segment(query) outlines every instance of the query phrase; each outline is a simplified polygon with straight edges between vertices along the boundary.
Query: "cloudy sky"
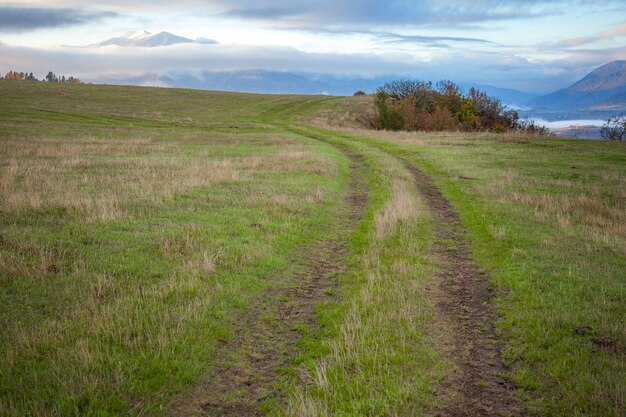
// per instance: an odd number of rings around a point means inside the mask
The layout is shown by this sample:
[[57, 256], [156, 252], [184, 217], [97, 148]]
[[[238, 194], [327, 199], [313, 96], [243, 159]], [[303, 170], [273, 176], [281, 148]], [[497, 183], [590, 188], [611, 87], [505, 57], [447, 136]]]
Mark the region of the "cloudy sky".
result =
[[[626, 0], [458, 0], [436, 1], [422, 0], [176, 0], [109, 0], [77, 1], [33, 0], [4, 2], [0, 0], [0, 73], [11, 69], [32, 72], [41, 77], [49, 70], [91, 81], [116, 77], [184, 71], [195, 72], [252, 69], [322, 73], [368, 77], [391, 75], [434, 80], [442, 79], [488, 84], [534, 92], [548, 92], [568, 85], [597, 66], [616, 59], [626, 59]], [[98, 46], [98, 42], [130, 32], [145, 30], [154, 33], [165, 31], [200, 42], [153, 48]]]

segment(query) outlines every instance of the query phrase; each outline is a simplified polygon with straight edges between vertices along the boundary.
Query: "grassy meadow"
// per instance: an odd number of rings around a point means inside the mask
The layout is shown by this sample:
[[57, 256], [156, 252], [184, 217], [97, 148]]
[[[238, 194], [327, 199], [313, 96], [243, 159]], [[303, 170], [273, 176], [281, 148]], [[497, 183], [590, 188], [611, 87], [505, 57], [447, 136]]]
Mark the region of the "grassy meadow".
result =
[[[0, 89], [0, 416], [211, 415], [206, 406], [219, 397], [222, 415], [361, 416], [444, 415], [462, 394], [454, 379], [460, 365], [449, 351], [454, 330], [438, 316], [435, 290], [442, 260], [432, 255], [436, 237], [433, 211], [415, 186], [411, 166], [426, 174], [459, 215], [474, 258], [487, 275], [496, 295], [497, 331], [509, 379], [515, 383], [514, 398], [529, 414], [544, 416], [621, 416], [626, 408], [626, 308], [626, 144], [495, 134], [435, 134], [378, 132], [361, 128], [372, 115], [368, 97], [274, 96], [150, 88], [13, 82], [3, 81]], [[275, 359], [258, 358], [257, 346], [271, 346]], [[220, 388], [210, 384], [220, 371], [232, 384]], [[306, 302], [309, 280], [316, 296]]]

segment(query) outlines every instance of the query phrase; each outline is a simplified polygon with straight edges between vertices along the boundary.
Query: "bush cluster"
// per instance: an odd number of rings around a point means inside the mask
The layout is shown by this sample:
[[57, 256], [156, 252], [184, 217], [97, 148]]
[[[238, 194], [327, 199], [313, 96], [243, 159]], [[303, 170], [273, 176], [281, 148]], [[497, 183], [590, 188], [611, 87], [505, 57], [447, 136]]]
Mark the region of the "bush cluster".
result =
[[16, 81], [37, 81], [32, 72], [31, 73], [27, 73], [14, 71], [11, 71], [7, 72], [4, 78], [1, 75], [0, 78], [1, 79]]
[[611, 141], [622, 141], [626, 140], [626, 115], [623, 113], [619, 113], [621, 114], [615, 116], [608, 119], [605, 124], [601, 127], [600, 132], [603, 139]]
[[520, 121], [518, 113], [505, 107], [500, 100], [490, 97], [485, 93], [472, 87], [466, 96], [458, 86], [449, 81], [441, 81], [434, 85], [430, 82], [411, 80], [391, 81], [376, 90], [375, 101], [379, 129], [422, 131], [480, 131], [503, 132], [511, 130], [519, 130], [532, 133], [547, 133], [545, 129], [527, 121]]

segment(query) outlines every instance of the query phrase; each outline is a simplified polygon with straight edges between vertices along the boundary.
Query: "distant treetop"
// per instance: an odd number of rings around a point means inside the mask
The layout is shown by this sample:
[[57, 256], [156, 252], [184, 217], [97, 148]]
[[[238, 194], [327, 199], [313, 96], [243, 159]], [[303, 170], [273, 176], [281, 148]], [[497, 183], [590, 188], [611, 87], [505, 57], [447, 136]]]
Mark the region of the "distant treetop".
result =
[[[28, 73], [13, 71], [13, 70], [6, 73], [4, 77], [0, 76], [0, 79], [11, 81], [39, 81], [33, 74], [33, 72]], [[40, 81], [52, 82], [70, 83], [77, 84], [82, 83], [79, 79], [72, 76], [67, 77], [63, 75], [60, 78], [51, 71], [49, 71], [45, 78]]]
[[27, 73], [14, 71], [10, 71], [5, 75], [4, 80], [21, 81], [25, 80], [28, 81], [37, 81], [32, 72], [31, 73]]

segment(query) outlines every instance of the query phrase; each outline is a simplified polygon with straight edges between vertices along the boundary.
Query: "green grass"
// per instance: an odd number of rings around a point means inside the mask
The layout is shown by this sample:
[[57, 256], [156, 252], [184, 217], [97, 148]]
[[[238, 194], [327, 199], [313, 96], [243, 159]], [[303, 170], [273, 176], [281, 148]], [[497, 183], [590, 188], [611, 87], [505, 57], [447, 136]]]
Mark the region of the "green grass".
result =
[[[449, 331], [440, 327], [427, 292], [438, 264], [429, 255], [433, 233], [429, 210], [412, 185], [410, 174], [394, 155], [428, 173], [462, 218], [475, 256], [498, 288], [499, 329], [521, 402], [538, 415], [620, 416], [625, 408], [624, 355], [626, 312], [626, 147], [622, 144], [478, 134], [424, 135], [340, 129], [335, 125], [355, 127], [367, 118], [367, 99], [305, 96], [268, 96], [151, 88], [0, 82], [0, 329], [0, 415], [109, 415], [166, 414], [173, 397], [194, 391], [219, 360], [215, 347], [232, 339], [234, 323], [266, 303], [265, 292], [286, 287], [302, 267], [299, 254], [325, 240], [346, 240], [350, 246], [337, 285], [328, 288], [331, 298], [316, 309], [317, 329], [299, 326], [300, 339], [291, 362], [261, 407], [269, 415], [425, 415], [455, 400], [440, 393], [454, 367], [442, 348]], [[363, 219], [352, 230], [340, 221], [351, 172], [345, 151], [361, 157], [368, 198]], [[573, 330], [582, 325], [592, 329], [582, 333]]]
[[[519, 387], [519, 395], [531, 411], [543, 415], [621, 415], [626, 404], [624, 345], [626, 341], [626, 274], [626, 154], [624, 144], [493, 135], [462, 135], [393, 134], [349, 131], [341, 135], [346, 139], [379, 147], [410, 161], [436, 180], [436, 184], [458, 211], [467, 227], [475, 255], [482, 265], [491, 271], [494, 285], [506, 291], [496, 300], [502, 316], [499, 328], [507, 343], [504, 356], [512, 367], [512, 377]], [[591, 330], [583, 334], [577, 333], [575, 328], [587, 325]]]
[[452, 367], [437, 351], [433, 342], [437, 340], [433, 326], [433, 307], [425, 292], [432, 273], [432, 265], [427, 255], [431, 236], [428, 211], [416, 192], [409, 173], [398, 161], [376, 149], [323, 132], [312, 130], [299, 130], [303, 134], [362, 155], [368, 167], [370, 201], [360, 228], [350, 237], [352, 255], [349, 259], [352, 268], [340, 281], [338, 302], [324, 305], [317, 316], [322, 329], [317, 334], [307, 335], [302, 341], [303, 351], [293, 361], [305, 367], [308, 377], [305, 383], [289, 390], [291, 398], [285, 411], [286, 415], [311, 416], [325, 415], [342, 416], [385, 415], [422, 415], [425, 410], [432, 410], [443, 403], [437, 396], [436, 388]]
[[[173, 124], [189, 116], [182, 107], [189, 104], [185, 91], [175, 101], [167, 90], [148, 90], [89, 86], [68, 90], [79, 98], [65, 101], [65, 86], [2, 84], [2, 133], [3, 205], [0, 220], [2, 243], [0, 250], [1, 286], [0, 395], [3, 412], [12, 415], [91, 415], [151, 413], [168, 402], [170, 396], [194, 383], [209, 368], [215, 344], [230, 337], [232, 321], [245, 312], [252, 298], [277, 283], [269, 279], [280, 271], [290, 273], [289, 257], [295, 247], [313, 239], [332, 218], [342, 195], [346, 174], [345, 157], [331, 147], [294, 138], [260, 126], [235, 135], [220, 131], [230, 111], [219, 103], [203, 107], [204, 125], [187, 128]], [[142, 104], [152, 101], [164, 106], [164, 122], [152, 117]], [[256, 97], [257, 110], [266, 111], [267, 97]], [[207, 97], [195, 95], [198, 107]], [[228, 102], [232, 109], [239, 104], [237, 98]], [[164, 100], [151, 96], [166, 92]], [[126, 118], [134, 110], [141, 114]]]
[[[469, 229], [477, 257], [483, 265], [491, 269], [495, 284], [508, 289], [508, 295], [498, 300], [503, 316], [501, 328], [509, 342], [505, 354], [513, 366], [513, 377], [532, 408], [545, 415], [620, 415], [626, 405], [624, 347], [626, 340], [626, 274], [625, 240], [626, 202], [626, 148], [607, 143], [571, 142], [541, 139], [529, 140], [520, 151], [517, 143], [490, 138], [477, 144], [477, 149], [427, 150], [414, 158], [433, 175], [438, 176], [440, 188], [455, 205]], [[479, 178], [472, 184], [454, 178], [455, 174]], [[575, 334], [574, 328], [589, 325], [592, 331], [584, 335]], [[611, 339], [611, 346], [603, 347], [593, 342], [603, 338]]]

